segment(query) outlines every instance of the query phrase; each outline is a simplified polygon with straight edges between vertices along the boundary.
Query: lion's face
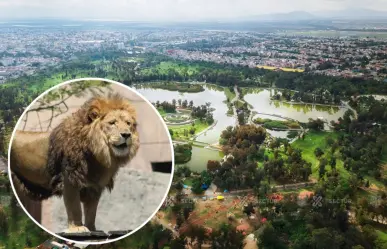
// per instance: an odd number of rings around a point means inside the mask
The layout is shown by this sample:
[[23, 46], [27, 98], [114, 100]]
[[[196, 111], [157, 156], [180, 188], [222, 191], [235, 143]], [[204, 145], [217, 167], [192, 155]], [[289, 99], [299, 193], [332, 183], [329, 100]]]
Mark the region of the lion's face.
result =
[[137, 116], [136, 111], [129, 101], [124, 99], [118, 95], [107, 97], [97, 97], [88, 101], [80, 111], [79, 114], [83, 119], [86, 125], [85, 130], [87, 133], [88, 145], [89, 149], [94, 155], [99, 162], [108, 167], [117, 162], [122, 166], [129, 160], [133, 158], [137, 152], [140, 144], [139, 139], [139, 135], [137, 129]]
[[124, 157], [128, 156], [130, 151], [130, 147], [133, 142], [133, 136], [136, 136], [135, 132], [136, 120], [131, 114], [124, 110], [113, 110], [103, 117], [100, 123], [102, 132], [105, 134], [107, 142], [113, 154], [118, 157]]

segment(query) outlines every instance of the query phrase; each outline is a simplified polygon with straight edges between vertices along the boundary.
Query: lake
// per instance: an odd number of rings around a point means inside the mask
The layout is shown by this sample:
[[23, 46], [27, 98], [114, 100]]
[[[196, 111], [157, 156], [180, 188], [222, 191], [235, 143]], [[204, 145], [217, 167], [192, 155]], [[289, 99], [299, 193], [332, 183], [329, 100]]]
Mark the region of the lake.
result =
[[190, 161], [188, 163], [182, 164], [187, 166], [192, 170], [198, 172], [200, 172], [206, 170], [208, 160], [219, 160], [223, 158], [223, 153], [218, 151], [207, 149], [200, 147], [193, 146], [192, 149], [192, 157]]
[[[320, 117], [324, 118], [329, 122], [332, 120], [338, 120], [339, 117], [342, 117], [347, 109], [341, 107], [320, 105], [316, 104], [289, 103], [285, 102], [271, 100], [271, 97], [275, 90], [260, 89], [251, 93], [247, 93], [244, 97], [245, 101], [252, 105], [254, 110], [258, 112], [269, 114], [274, 114], [279, 115], [296, 120], [302, 122], [308, 122], [308, 118], [316, 119]], [[260, 117], [265, 118], [275, 119], [274, 117], [264, 116]]]
[[203, 105], [207, 102], [211, 102], [211, 107], [215, 109], [213, 113], [214, 119], [218, 121], [215, 127], [196, 138], [197, 141], [211, 144], [218, 143], [221, 132], [226, 129], [226, 127], [235, 125], [235, 121], [234, 117], [226, 115], [228, 108], [224, 101], [226, 101], [226, 96], [222, 88], [211, 86], [213, 85], [204, 85], [205, 91], [196, 93], [181, 93], [177, 91], [170, 91], [161, 89], [143, 88], [138, 87], [134, 88], [151, 102], [161, 101], [160, 102], [166, 101], [171, 102], [174, 98], [177, 102], [178, 99], [190, 101], [193, 101], [194, 106]]
[[[226, 96], [222, 88], [212, 85], [205, 84], [203, 92], [193, 93], [182, 93], [177, 91], [173, 91], [136, 86], [135, 89], [151, 102], [161, 101], [160, 102], [166, 101], [171, 102], [174, 98], [177, 102], [178, 99], [190, 101], [192, 100], [195, 106], [203, 105], [207, 102], [211, 102], [211, 107], [215, 109], [213, 113], [214, 119], [218, 121], [214, 128], [200, 136], [195, 140], [211, 144], [217, 143], [222, 132], [226, 127], [235, 125], [235, 120], [233, 116], [227, 116], [228, 106], [224, 103], [226, 100]], [[329, 121], [336, 120], [344, 115], [346, 109], [333, 106], [327, 106], [311, 104], [303, 104], [289, 103], [277, 101], [272, 101], [270, 98], [275, 90], [259, 89], [254, 89], [250, 88], [244, 98], [252, 107], [254, 111], [269, 114], [276, 114], [303, 122], [308, 122], [309, 117], [314, 119], [321, 117]], [[205, 171], [208, 160], [219, 160], [223, 157], [219, 152], [199, 147], [193, 146], [192, 154], [192, 158], [186, 165], [194, 171]], [[267, 130], [272, 136], [286, 138], [289, 131], [277, 131]], [[256, 113], [255, 117], [267, 118], [275, 120], [285, 120], [281, 118]]]

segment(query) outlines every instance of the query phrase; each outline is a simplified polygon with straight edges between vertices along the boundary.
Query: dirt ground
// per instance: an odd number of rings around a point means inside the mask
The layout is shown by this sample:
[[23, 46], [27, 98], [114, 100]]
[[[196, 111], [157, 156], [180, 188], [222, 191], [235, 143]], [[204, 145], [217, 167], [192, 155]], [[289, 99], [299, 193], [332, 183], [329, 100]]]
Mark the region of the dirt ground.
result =
[[300, 192], [298, 196], [299, 199], [304, 199], [310, 197], [313, 193], [314, 195], [314, 192], [306, 190], [304, 190]]
[[[245, 228], [246, 233], [252, 232], [253, 228], [250, 224], [256, 221], [249, 220], [243, 212], [243, 208], [240, 204], [240, 200], [236, 198], [231, 198], [222, 201], [216, 200], [207, 200], [205, 201], [201, 200], [195, 203], [195, 210], [191, 214], [188, 219], [189, 223], [202, 226], [209, 228], [216, 229], [223, 223], [231, 224], [237, 227], [243, 225]], [[188, 226], [184, 223], [180, 229], [180, 232], [184, 232]], [[227, 219], [229, 214], [233, 217], [231, 220]]]
[[[244, 249], [258, 249], [256, 240], [250, 236], [254, 229], [254, 225], [258, 225], [260, 222], [260, 214], [255, 214], [256, 218], [252, 220], [247, 218], [243, 211], [243, 206], [239, 199], [235, 197], [236, 198], [228, 198], [222, 201], [216, 200], [198, 200], [195, 204], [195, 210], [190, 215], [188, 219], [189, 222], [183, 224], [179, 230], [179, 233], [184, 233], [188, 228], [188, 223], [205, 227], [209, 231], [216, 229], [223, 223], [231, 224], [238, 229], [243, 228], [244, 234], [246, 235], [245, 242], [246, 243]], [[176, 220], [174, 216], [168, 217], [166, 210], [157, 212], [157, 218], [162, 221], [163, 224], [168, 224], [168, 227], [174, 227]], [[232, 214], [234, 218], [231, 220], [228, 219], [228, 214]], [[202, 248], [211, 248], [211, 245], [203, 245]], [[197, 248], [194, 246], [189, 246], [186, 248]]]

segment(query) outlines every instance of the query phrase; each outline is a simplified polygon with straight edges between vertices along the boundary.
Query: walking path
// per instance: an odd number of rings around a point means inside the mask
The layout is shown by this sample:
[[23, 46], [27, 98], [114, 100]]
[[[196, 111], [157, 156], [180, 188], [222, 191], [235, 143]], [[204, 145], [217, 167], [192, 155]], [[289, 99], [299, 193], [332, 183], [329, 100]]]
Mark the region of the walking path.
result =
[[357, 111], [350, 106], [347, 100], [345, 103], [343, 100], [343, 102], [347, 108], [353, 111], [355, 117], [354, 118], [354, 119], [358, 119], [358, 115]]
[[192, 137], [190, 140], [195, 140], [195, 139], [203, 134], [204, 134], [208, 131], [212, 129], [217, 125], [218, 121], [216, 120], [215, 119], [214, 123], [202, 131]]
[[165, 228], [171, 231], [172, 233], [176, 238], [179, 237], [179, 233], [164, 220], [160, 218], [155, 215], [154, 217], [155, 221], [156, 221]]
[[221, 148], [217, 147], [216, 144], [211, 144], [203, 142], [201, 142], [194, 140], [186, 140], [182, 141], [178, 140], [173, 140], [172, 142], [175, 144], [185, 144], [192, 143], [194, 145], [202, 147], [206, 149], [208, 149], [218, 151], [222, 151]]
[[[278, 190], [291, 189], [295, 189], [307, 187], [315, 184], [318, 182], [314, 179], [311, 180], [306, 182], [295, 183], [289, 184], [283, 184], [271, 186], [271, 187], [276, 189], [278, 192]], [[254, 189], [242, 189], [240, 190], [236, 190], [224, 193], [219, 192], [215, 192], [207, 194], [206, 193], [205, 197], [210, 198], [214, 198], [218, 196], [219, 195], [221, 195], [225, 197], [229, 196], [237, 196], [243, 193], [245, 193], [249, 194], [254, 192]], [[204, 196], [200, 196], [196, 195], [191, 192], [191, 193], [187, 195], [189, 196], [193, 199], [202, 199]]]
[[299, 122], [293, 119], [282, 115], [276, 114], [271, 114], [260, 112], [256, 112], [256, 114], [258, 114], [262, 115], [275, 117], [284, 119], [290, 121]]
[[239, 93], [237, 88], [235, 84], [234, 89], [234, 91], [236, 95], [231, 101], [232, 106], [233, 110], [233, 115], [235, 119], [235, 126], [238, 126], [239, 124], [238, 118], [237, 111], [235, 104], [235, 102], [239, 100]]

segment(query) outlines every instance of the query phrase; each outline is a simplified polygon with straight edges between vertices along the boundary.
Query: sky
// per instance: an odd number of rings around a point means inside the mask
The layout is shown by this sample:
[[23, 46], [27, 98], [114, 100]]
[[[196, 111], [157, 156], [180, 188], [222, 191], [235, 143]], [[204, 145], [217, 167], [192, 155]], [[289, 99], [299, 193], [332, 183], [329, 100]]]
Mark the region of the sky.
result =
[[331, 11], [352, 8], [363, 8], [387, 11], [387, 0], [0, 0], [0, 19], [59, 18], [84, 19], [122, 20], [135, 21], [183, 21], [237, 19], [249, 16], [276, 13], [298, 11], [318, 12], [323, 11]]

